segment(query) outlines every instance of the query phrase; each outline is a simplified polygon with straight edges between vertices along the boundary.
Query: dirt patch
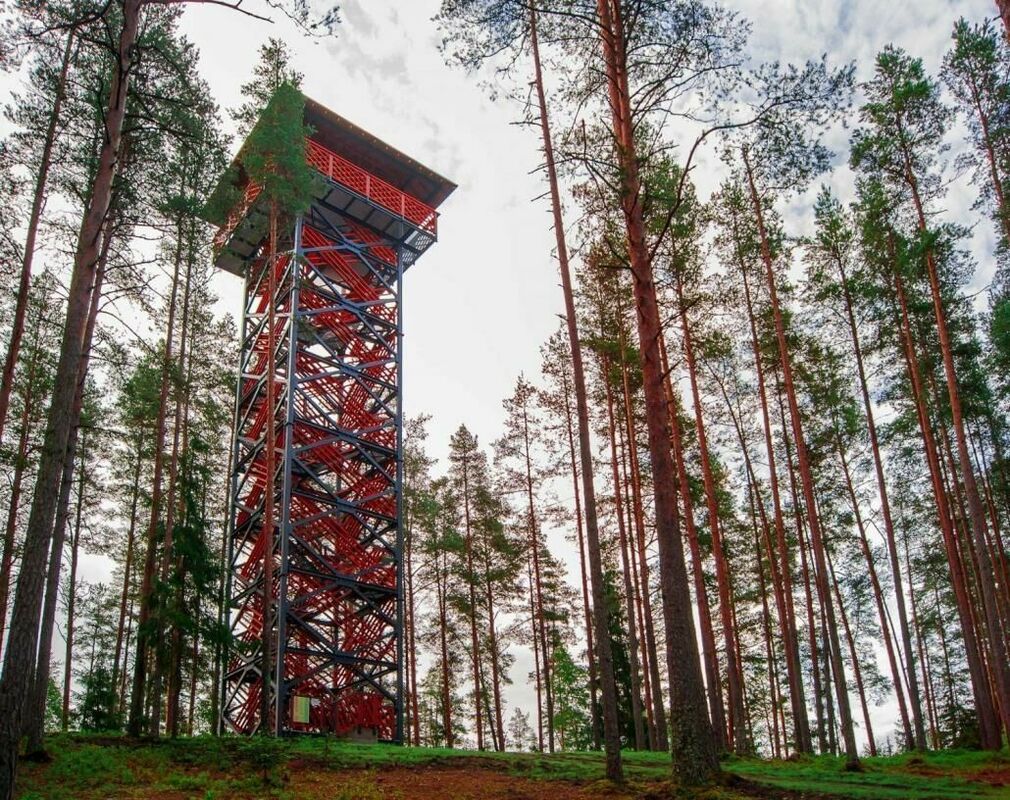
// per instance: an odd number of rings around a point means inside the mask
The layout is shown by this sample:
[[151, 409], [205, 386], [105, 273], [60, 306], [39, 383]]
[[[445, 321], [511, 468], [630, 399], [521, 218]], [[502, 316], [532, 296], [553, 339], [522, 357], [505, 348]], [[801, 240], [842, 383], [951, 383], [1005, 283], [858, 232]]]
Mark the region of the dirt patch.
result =
[[974, 772], [967, 776], [970, 780], [975, 781], [982, 782], [994, 787], [999, 787], [1010, 786], [1010, 766], [997, 768], [995, 767]]
[[598, 786], [582, 785], [556, 780], [547, 781], [530, 779], [481, 769], [441, 768], [418, 767], [375, 770], [354, 770], [338, 772], [289, 769], [287, 790], [303, 800], [331, 800], [335, 797], [351, 800], [446, 800], [572, 800], [589, 800], [605, 796], [618, 800], [635, 797], [631, 794], [610, 792], [605, 795]]

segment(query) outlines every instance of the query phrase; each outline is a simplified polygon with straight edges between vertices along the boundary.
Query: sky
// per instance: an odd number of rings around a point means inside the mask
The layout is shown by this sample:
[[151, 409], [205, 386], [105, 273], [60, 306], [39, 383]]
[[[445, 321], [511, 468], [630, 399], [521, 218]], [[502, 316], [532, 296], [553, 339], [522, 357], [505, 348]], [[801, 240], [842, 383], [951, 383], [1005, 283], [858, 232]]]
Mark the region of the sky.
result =
[[[432, 19], [439, 5], [433, 0], [341, 0], [342, 22], [333, 38], [307, 39], [279, 14], [271, 25], [218, 6], [192, 3], [183, 14], [182, 29], [201, 51], [200, 68], [223, 110], [239, 105], [241, 84], [248, 80], [260, 45], [273, 36], [288, 42], [308, 95], [459, 185], [440, 209], [439, 242], [406, 274], [404, 292], [404, 398], [406, 414], [433, 413], [429, 427], [431, 453], [444, 461], [449, 435], [463, 422], [488, 446], [500, 432], [503, 398], [510, 394], [519, 373], [538, 377], [541, 345], [558, 326], [563, 305], [553, 253], [554, 239], [539, 173], [540, 154], [535, 131], [514, 125], [520, 110], [505, 101], [491, 102], [476, 78], [446, 66], [438, 50], [440, 35]], [[752, 21], [751, 56], [756, 60], [802, 61], [826, 53], [835, 64], [856, 60], [858, 79], [868, 78], [875, 52], [892, 42], [921, 57], [934, 75], [949, 41], [952, 24], [961, 15], [977, 20], [996, 11], [990, 0], [893, 0], [725, 0], [725, 5]], [[219, 313], [241, 314], [240, 279], [223, 273], [215, 281]], [[533, 659], [521, 653], [506, 699], [529, 709], [532, 696], [523, 679]], [[720, 175], [713, 154], [703, 154], [698, 171], [702, 194]], [[948, 206], [952, 215], [972, 205], [972, 195], [964, 180], [955, 186]], [[894, 709], [888, 703], [873, 712], [880, 735], [893, 730]], [[802, 204], [797, 200], [786, 211], [786, 223], [801, 229], [808, 222], [792, 213]], [[84, 564], [85, 575], [101, 575], [108, 568], [97, 557]], [[851, 178], [843, 170], [832, 179], [845, 198]], [[17, 84], [17, 77], [0, 76], [0, 100]], [[987, 235], [982, 226], [975, 236], [974, 249], [984, 254]], [[559, 537], [555, 547], [566, 552], [576, 576], [574, 555]], [[983, 287], [988, 277], [983, 265], [974, 285]], [[249, 9], [264, 10], [261, 0], [245, 0]], [[849, 133], [840, 130], [834, 138], [843, 145]]]

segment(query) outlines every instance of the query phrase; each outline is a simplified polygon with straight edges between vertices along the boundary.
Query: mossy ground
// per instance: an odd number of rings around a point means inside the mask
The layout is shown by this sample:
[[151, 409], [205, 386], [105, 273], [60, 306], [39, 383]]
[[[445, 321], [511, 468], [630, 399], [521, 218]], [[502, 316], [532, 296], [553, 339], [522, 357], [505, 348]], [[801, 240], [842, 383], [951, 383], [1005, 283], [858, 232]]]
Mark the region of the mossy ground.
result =
[[272, 797], [281, 800], [427, 800], [431, 798], [561, 800], [689, 797], [695, 800], [745, 800], [749, 798], [836, 798], [934, 800], [973, 800], [1010, 797], [1010, 754], [954, 751], [865, 759], [862, 772], [847, 772], [839, 759], [823, 757], [785, 761], [729, 758], [723, 764], [727, 776], [722, 785], [693, 792], [682, 791], [670, 782], [670, 763], [667, 754], [625, 752], [626, 785], [618, 787], [605, 782], [602, 756], [597, 753], [562, 753], [551, 755], [527, 753], [478, 753], [473, 751], [368, 745], [306, 738], [279, 741], [204, 737], [155, 742], [133, 741], [117, 737], [61, 736], [48, 740], [49, 763], [23, 762], [18, 793], [20, 800], [93, 800], [113, 798], [164, 800], [255, 800]]

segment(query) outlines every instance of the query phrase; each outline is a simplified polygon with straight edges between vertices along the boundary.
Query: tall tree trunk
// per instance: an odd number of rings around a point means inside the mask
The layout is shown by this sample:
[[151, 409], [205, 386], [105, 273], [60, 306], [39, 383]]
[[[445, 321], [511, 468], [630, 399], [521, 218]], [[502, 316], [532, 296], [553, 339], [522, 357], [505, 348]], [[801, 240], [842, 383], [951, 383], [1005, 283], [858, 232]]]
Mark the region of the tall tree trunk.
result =
[[639, 684], [639, 650], [636, 620], [635, 593], [632, 584], [632, 572], [629, 562], [629, 547], [621, 500], [621, 486], [618, 474], [617, 448], [613, 393], [609, 377], [609, 361], [604, 357], [602, 364], [603, 379], [606, 389], [607, 407], [611, 460], [615, 490], [615, 508], [618, 520], [619, 538], [619, 545], [626, 598], [628, 607], [628, 627], [631, 674], [632, 711], [636, 750], [644, 750], [644, 735], [641, 694]]
[[448, 642], [448, 623], [446, 589], [444, 585], [444, 573], [436, 562], [438, 570], [436, 577], [436, 590], [440, 620], [439, 631], [439, 637], [441, 652], [441, 670], [443, 701], [443, 723], [445, 734], [446, 746], [451, 749], [454, 745], [454, 738], [452, 718], [452, 698], [449, 672], [450, 668]]
[[0, 443], [3, 438], [14, 381], [14, 374], [19, 355], [25, 322], [37, 236], [39, 230], [55, 143], [65, 97], [65, 91], [76, 34], [76, 25], [68, 29], [59, 73], [55, 89], [55, 95], [42, 145], [40, 160], [28, 222], [8, 348], [0, 375]]
[[601, 745], [602, 723], [600, 716], [598, 702], [598, 681], [591, 608], [581, 497], [576, 452], [574, 426], [571, 404], [571, 396], [567, 370], [563, 370], [562, 375], [565, 409], [566, 431], [575, 505], [577, 539], [578, 543], [581, 585], [586, 636], [593, 749], [599, 749]]
[[717, 492], [708, 444], [698, 380], [692, 333], [687, 314], [681, 275], [677, 271], [675, 281], [682, 334], [682, 343], [692, 395], [695, 429], [698, 440], [704, 488], [712, 542], [712, 553], [715, 562], [720, 611], [727, 656], [727, 685], [729, 705], [729, 732], [735, 754], [744, 755], [752, 751], [744, 722], [744, 680], [733, 639], [736, 628], [732, 619], [732, 596], [727, 559], [719, 516]]
[[409, 505], [407, 509], [408, 518], [407, 527], [408, 535], [405, 542], [405, 561], [404, 566], [406, 581], [407, 609], [407, 665], [409, 673], [408, 690], [410, 694], [409, 698], [410, 716], [410, 741], [416, 747], [420, 746], [420, 728], [416, 649], [416, 616], [415, 609], [413, 561], [413, 529], [409, 520]]
[[[908, 687], [908, 698], [911, 711], [912, 737], [908, 744], [920, 750], [927, 748], [910, 630], [908, 623], [904, 587], [889, 496], [887, 490], [879, 439], [869, 391], [862, 352], [850, 289], [843, 259], [836, 257], [846, 314], [856, 365], [864, 411], [874, 464], [875, 475], [891, 569], [898, 623], [904, 655], [904, 666]], [[899, 696], [899, 708], [903, 707], [903, 699]], [[908, 737], [907, 724], [903, 723]], [[908, 719], [905, 712], [902, 719]]]
[[812, 576], [813, 571], [808, 559], [808, 549], [803, 518], [802, 505], [799, 500], [792, 457], [784, 412], [781, 408], [783, 437], [785, 448], [791, 495], [795, 517], [797, 539], [809, 637], [810, 657], [819, 753], [835, 753], [835, 745], [828, 742], [834, 731], [825, 716], [825, 698], [830, 704], [830, 696], [826, 694], [826, 688], [831, 686], [828, 661], [823, 661], [825, 668], [822, 673], [822, 656], [818, 620], [820, 616], [823, 599], [818, 596], [819, 601], [815, 603]]
[[69, 503], [73, 480], [85, 388], [102, 290], [115, 228], [116, 211], [114, 205], [109, 209], [108, 228], [103, 240], [96, 271], [95, 283], [91, 295], [82, 345], [82, 357], [79, 367], [80, 373], [71, 410], [71, 426], [65, 452], [48, 564], [35, 670], [28, 688], [28, 697], [22, 732], [26, 739], [28, 753], [42, 753], [43, 749], [44, 720], [50, 671], [50, 660], [59, 592], [64, 545], [69, 519]]
[[[723, 382], [717, 378], [718, 384], [734, 427], [744, 463], [751, 522], [754, 537], [756, 569], [759, 584], [762, 607], [762, 616], [771, 708], [771, 732], [773, 753], [776, 758], [783, 757], [783, 748], [780, 742], [779, 712], [781, 701], [778, 675], [779, 671], [773, 643], [765, 577], [761, 554], [762, 539], [764, 543], [781, 624], [783, 605], [779, 603], [779, 591], [775, 588], [780, 586], [770, 533], [770, 526], [759, 490], [758, 481], [753, 469], [742, 424]], [[784, 719], [780, 737], [785, 738]]]
[[[644, 583], [648, 586], [647, 570], [643, 573], [639, 562], [644, 559], [644, 531], [642, 535], [642, 557], [638, 553], [636, 531], [642, 530], [642, 513], [637, 474], [634, 464], [636, 457], [628, 442], [628, 426], [622, 423], [617, 430], [617, 444], [619, 451], [621, 482], [617, 486], [624, 511], [619, 522], [623, 523], [627, 538], [631, 545], [627, 550], [630, 556], [631, 582], [630, 594], [627, 601], [629, 613], [635, 615], [638, 632], [646, 630], [646, 620], [652, 616], [646, 613], [645, 605], [648, 589], [643, 590], [642, 575], [646, 576]], [[642, 653], [640, 660], [644, 660], [644, 668], [641, 675], [642, 708], [649, 710], [656, 708], [657, 696], [653, 691], [651, 677], [656, 654], [649, 652], [648, 641], [643, 650], [635, 650]], [[658, 734], [654, 713], [649, 712], [646, 721], [649, 745], [653, 749], [658, 749]], [[633, 696], [632, 703], [639, 702]]]
[[[143, 458], [144, 433], [142, 428], [138, 433], [136, 448], [136, 459], [131, 490], [130, 521], [128, 531], [126, 553], [123, 572], [123, 582], [120, 597], [119, 614], [113, 668], [113, 685], [118, 687], [121, 661], [128, 602], [130, 594], [131, 577], [135, 545], [135, 537], [140, 491], [140, 481]], [[122, 671], [126, 670], [125, 659], [122, 663]]]
[[80, 540], [82, 528], [84, 497], [86, 446], [86, 438], [82, 438], [81, 455], [81, 463], [78, 469], [77, 491], [74, 528], [71, 540], [71, 557], [67, 588], [67, 614], [65, 634], [64, 669], [61, 721], [61, 730], [66, 733], [69, 725], [71, 688], [73, 671], [73, 656], [77, 596], [76, 595]]
[[689, 785], [708, 781], [720, 772], [714, 733], [706, 707], [681, 536], [676, 497], [676, 473], [669, 445], [670, 432], [658, 343], [662, 328], [641, 203], [641, 186], [631, 107], [631, 95], [625, 68], [627, 55], [622, 5], [612, 0], [598, 0], [599, 30], [610, 101], [613, 131], [621, 175], [621, 205], [624, 218], [637, 312], [649, 445], [652, 465], [663, 612], [666, 631], [666, 650], [670, 697], [671, 746], [674, 772], [682, 784]]
[[[624, 418], [624, 434], [627, 442], [627, 460], [632, 495], [630, 506], [633, 516], [638, 566], [637, 579], [640, 586], [642, 619], [641, 629], [645, 637], [644, 660], [645, 689], [651, 708], [649, 723], [651, 744], [654, 750], [668, 750], [666, 718], [664, 708], [652, 604], [650, 574], [646, 549], [645, 515], [638, 442], [638, 433], [626, 354], [625, 319], [619, 288], [617, 310]], [[632, 531], [629, 525], [629, 538]]]
[[[184, 514], [184, 500], [177, 491], [180, 456], [188, 450], [188, 418], [189, 402], [188, 387], [191, 381], [192, 367], [187, 358], [189, 335], [190, 300], [192, 295], [193, 241], [194, 232], [190, 223], [186, 236], [186, 269], [183, 284], [183, 305], [179, 335], [179, 352], [175, 373], [185, 377], [182, 387], [176, 387], [173, 420], [173, 442], [169, 468], [165, 531], [160, 570], [161, 581], [166, 585], [170, 582], [172, 563], [181, 570], [183, 559], [173, 551], [175, 516]], [[182, 675], [181, 664], [182, 652], [181, 629], [177, 620], [159, 630], [159, 646], [156, 650], [160, 656], [155, 658], [152, 682], [157, 709], [161, 708], [160, 698], [164, 679], [165, 664], [163, 642], [166, 633], [170, 633], [170, 644], [168, 668], [168, 686], [169, 700], [166, 706], [166, 729], [173, 738], [178, 735], [178, 717]], [[176, 610], [180, 614], [183, 606], [183, 584], [181, 575], [175, 593]], [[156, 732], [158, 720], [154, 719], [152, 726]]]
[[831, 650], [831, 663], [847, 764], [853, 768], [858, 767], [859, 761], [854, 734], [837, 628], [828, 585], [824, 546], [815, 503], [815, 490], [794, 384], [782, 312], [778, 301], [771, 253], [764, 225], [763, 214], [746, 151], [743, 152], [750, 193], [761, 242], [761, 250], [775, 326], [785, 392], [788, 403], [812, 548], [815, 563], [817, 585], [823, 604]]
[[[41, 353], [37, 352], [31, 360], [22, 395], [23, 406], [20, 421], [19, 439], [12, 483], [10, 490], [8, 512], [3, 541], [3, 552], [0, 558], [0, 647], [2, 647], [6, 622], [15, 547], [15, 535], [23, 481], [28, 459], [29, 433], [39, 394], [36, 384], [36, 376]], [[44, 314], [40, 313], [35, 325], [34, 338], [38, 342]]]
[[610, 613], [605, 600], [605, 587], [594, 483], [593, 453], [590, 436], [587, 394], [568, 255], [564, 232], [559, 191], [537, 39], [536, 14], [534, 4], [531, 8], [531, 44], [533, 49], [536, 87], [551, 195], [553, 218], [566, 312], [566, 322], [572, 359], [573, 379], [578, 421], [580, 462], [585, 503], [587, 550], [592, 588], [595, 641], [603, 715], [603, 728], [607, 778], [616, 781], [624, 780], [621, 764], [617, 695], [610, 635]]
[[[890, 631], [887, 612], [882, 590], [860, 510], [843, 444], [838, 436], [837, 446], [851, 508], [852, 507], [860, 542], [873, 592], [882, 638], [887, 656], [892, 678], [892, 685], [897, 700], [902, 727], [906, 742], [906, 747], [920, 749], [912, 730], [902, 680], [902, 676]], [[839, 607], [844, 619], [844, 609], [839, 598]], [[853, 668], [857, 670], [858, 664], [853, 660]], [[910, 677], [915, 678], [913, 670]]]
[[546, 618], [543, 598], [542, 573], [540, 561], [540, 530], [534, 502], [532, 459], [530, 449], [530, 435], [528, 415], [525, 402], [522, 407], [525, 474], [526, 479], [527, 509], [535, 588], [536, 617], [541, 655], [541, 666], [543, 678], [543, 690], [546, 707], [547, 739], [549, 752], [553, 753], [555, 748], [554, 729], [554, 711], [551, 670], [551, 660], [546, 631]]
[[[477, 610], [474, 580], [473, 542], [470, 509], [469, 482], [469, 464], [464, 451], [462, 466], [465, 533], [465, 551], [468, 572], [467, 581], [469, 596], [469, 614], [471, 641], [472, 674], [474, 687], [473, 696], [477, 746], [478, 750], [484, 750], [482, 707], [482, 691], [480, 665], [481, 659], [479, 641], [477, 630]], [[539, 578], [537, 587], [539, 591]]]
[[[830, 551], [828, 557], [828, 564], [834, 594], [846, 639], [864, 722], [870, 756], [877, 756], [877, 750], [865, 689], [854, 638], [845, 608], [838, 581], [830, 556]], [[886, 629], [886, 619], [884, 623]]]
[[[798, 633], [796, 626], [790, 561], [781, 502], [767, 392], [754, 308], [751, 296], [746, 265], [741, 261], [739, 249], [737, 253], [743, 282], [760, 403], [767, 461], [769, 473], [768, 480], [771, 494], [777, 552], [778, 577], [773, 574], [773, 584], [782, 632], [794, 729], [794, 745], [798, 753], [813, 753], [813, 748], [810, 733], [799, 653]], [[773, 565], [777, 562], [769, 551], [769, 557]]]
[[975, 711], [978, 717], [981, 745], [988, 749], [997, 749], [1001, 746], [1000, 727], [979, 647], [963, 565], [958, 549], [948, 499], [943, 485], [936, 443], [925, 405], [925, 400], [902, 280], [895, 263], [893, 276], [900, 316], [900, 331], [903, 353], [912, 391], [912, 401], [915, 408], [928, 464], [936, 507], [950, 571], [973, 692]]
[[927, 711], [929, 715], [930, 733], [931, 742], [934, 749], [939, 748], [938, 715], [936, 710], [935, 695], [931, 679], [932, 671], [928, 662], [928, 656], [919, 622], [918, 604], [913, 579], [907, 533], [904, 537], [904, 551], [906, 572], [909, 582], [911, 607], [912, 611], [912, 622], [921, 672], [921, 677], [927, 701]]
[[148, 651], [152, 643], [150, 639], [150, 621], [153, 611], [155, 582], [158, 562], [159, 524], [161, 520], [167, 419], [176, 309], [181, 265], [182, 261], [181, 222], [177, 222], [173, 272], [170, 294], [159, 393], [159, 403], [155, 426], [153, 474], [151, 484], [151, 507], [146, 536], [146, 552], [140, 588], [140, 608], [138, 618], [131, 700], [127, 730], [128, 734], [135, 737], [140, 735], [144, 726], [144, 710], [147, 692]]
[[826, 710], [826, 721], [828, 737], [828, 752], [836, 757], [838, 753], [834, 705], [831, 690], [832, 681], [831, 668], [831, 642], [828, 635], [823, 603], [820, 607], [820, 625], [822, 641], [823, 673], [826, 683], [824, 695]]
[[815, 603], [811, 577], [813, 572], [808, 560], [808, 544], [805, 534], [803, 509], [798, 490], [781, 383], [777, 371], [774, 372], [787, 473], [797, 535], [797, 547], [800, 557], [800, 571], [805, 602], [809, 639], [810, 658], [819, 752], [823, 753], [836, 753], [834, 741], [828, 742], [834, 731], [825, 718], [825, 698], [830, 699], [823, 689], [831, 685], [828, 662], [824, 660], [825, 670], [821, 669], [822, 648], [819, 644], [819, 626], [817, 621], [823, 600], [818, 591], [818, 603]]
[[0, 800], [12, 800], [17, 764], [17, 748], [22, 729], [24, 699], [32, 674], [32, 665], [38, 642], [38, 625], [42, 602], [46, 559], [51, 539], [63, 462], [72, 423], [72, 410], [82, 356], [82, 345], [105, 221], [111, 197], [126, 107], [131, 62], [142, 8], [142, 0], [123, 0], [123, 23], [117, 49], [117, 60], [110, 82], [109, 106], [104, 116], [104, 135], [95, 177], [77, 248], [69, 292], [66, 321], [28, 525], [0, 687]]
[[[967, 499], [969, 522], [979, 566], [979, 585], [988, 637], [990, 660], [1004, 730], [1010, 736], [1010, 662], [1001, 623], [1000, 596], [995, 584], [995, 574], [989, 550], [985, 514], [978, 489], [967, 441], [953, 354], [941, 292], [937, 267], [932, 246], [926, 246], [925, 262], [930, 288], [937, 333], [939, 340], [952, 424], [963, 485]], [[911, 160], [906, 158], [906, 177], [917, 216], [919, 231], [924, 236], [928, 235], [928, 227]]]
[[485, 600], [487, 604], [489, 642], [491, 649], [492, 688], [494, 708], [493, 724], [495, 750], [504, 750], [504, 729], [502, 709], [501, 684], [501, 677], [499, 669], [499, 660], [500, 656], [496, 628], [496, 618], [492, 583], [490, 578], [492, 567], [485, 550]]
[[529, 598], [529, 606], [534, 662], [534, 671], [537, 715], [537, 749], [540, 753], [544, 752], [544, 713], [542, 673], [541, 666], [541, 651], [539, 637], [538, 617], [536, 611], [534, 570], [533, 565], [532, 550], [530, 550], [527, 560], [527, 578], [530, 589]]
[[664, 379], [664, 388], [667, 399], [671, 435], [670, 442], [676, 467], [685, 525], [691, 558], [702, 645], [702, 661], [705, 674], [710, 716], [717, 746], [725, 750], [728, 740], [722, 693], [722, 686], [710, 605], [705, 580], [702, 554], [694, 518], [694, 512], [690, 483], [685, 464], [679, 414], [679, 402], [673, 391], [665, 344], [665, 337], [661, 337], [659, 342]]
[[[191, 664], [186, 735], [192, 737], [194, 730], [194, 718], [199, 666], [199, 644], [200, 640], [199, 629], [194, 632], [190, 660]], [[196, 605], [193, 616], [198, 618], [200, 611], [199, 597], [197, 598]]]

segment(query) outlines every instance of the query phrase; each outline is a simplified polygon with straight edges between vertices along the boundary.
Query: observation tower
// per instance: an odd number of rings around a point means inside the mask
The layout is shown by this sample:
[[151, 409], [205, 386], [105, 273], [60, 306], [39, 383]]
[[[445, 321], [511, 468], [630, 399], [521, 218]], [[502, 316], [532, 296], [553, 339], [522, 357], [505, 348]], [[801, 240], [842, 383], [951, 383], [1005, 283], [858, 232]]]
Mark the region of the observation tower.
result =
[[403, 741], [403, 688], [402, 461], [402, 275], [437, 239], [438, 208], [456, 185], [307, 97], [303, 120], [309, 131], [305, 159], [315, 172], [311, 200], [304, 212], [280, 218], [242, 167], [241, 153], [219, 189], [241, 199], [213, 222], [220, 226], [214, 241], [214, 266], [243, 278], [245, 286], [231, 472], [228, 544], [228, 623], [234, 639], [223, 668], [220, 720], [223, 730], [244, 733], [326, 733], [396, 742]]

